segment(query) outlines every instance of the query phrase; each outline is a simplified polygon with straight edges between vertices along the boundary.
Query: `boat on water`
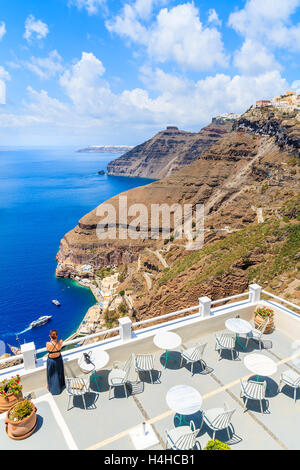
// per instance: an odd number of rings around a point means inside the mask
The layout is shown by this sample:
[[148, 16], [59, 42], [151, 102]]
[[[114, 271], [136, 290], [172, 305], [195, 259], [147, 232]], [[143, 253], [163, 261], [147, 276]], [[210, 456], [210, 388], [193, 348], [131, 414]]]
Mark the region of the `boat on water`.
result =
[[52, 316], [47, 315], [39, 317], [37, 320], [36, 320], [30, 323], [30, 327], [32, 328], [43, 325], [44, 324], [48, 322], [52, 317]]
[[18, 355], [21, 354], [21, 349], [15, 346], [13, 346], [9, 344], [8, 345], [11, 351], [14, 355]]
[[61, 305], [59, 301], [57, 299], [53, 299], [55, 300], [52, 300], [52, 303], [56, 305], [56, 306], [60, 306]]

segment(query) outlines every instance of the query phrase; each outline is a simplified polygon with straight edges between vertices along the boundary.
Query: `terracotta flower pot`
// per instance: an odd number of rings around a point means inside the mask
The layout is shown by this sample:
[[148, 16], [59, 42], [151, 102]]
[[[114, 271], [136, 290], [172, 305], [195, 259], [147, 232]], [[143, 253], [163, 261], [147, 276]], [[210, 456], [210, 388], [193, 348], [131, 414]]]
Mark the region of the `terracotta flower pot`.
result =
[[28, 437], [33, 433], [35, 429], [37, 424], [36, 408], [33, 404], [33, 410], [31, 414], [22, 420], [18, 421], [13, 421], [9, 419], [9, 415], [11, 410], [13, 409], [15, 405], [7, 412], [7, 416], [5, 421], [6, 427], [6, 431], [9, 437], [13, 439], [19, 440], [24, 439]]
[[[266, 317], [262, 317], [261, 315], [257, 314], [254, 316], [254, 320], [255, 326], [256, 328], [260, 327], [266, 320]], [[274, 319], [270, 315], [268, 324], [264, 332], [266, 334], [271, 332], [274, 328]]]
[[5, 397], [0, 396], [0, 413], [6, 412], [11, 408], [18, 402], [22, 400], [23, 398], [22, 392], [21, 392], [17, 395], [15, 395], [12, 393]]

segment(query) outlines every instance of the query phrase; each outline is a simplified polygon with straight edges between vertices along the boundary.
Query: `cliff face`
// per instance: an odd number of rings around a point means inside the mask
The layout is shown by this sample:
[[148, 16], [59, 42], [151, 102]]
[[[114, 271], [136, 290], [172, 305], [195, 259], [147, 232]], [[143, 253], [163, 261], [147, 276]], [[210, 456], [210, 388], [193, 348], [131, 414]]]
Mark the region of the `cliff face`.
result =
[[199, 158], [203, 153], [215, 143], [225, 134], [231, 130], [232, 123], [228, 122], [212, 123], [204, 128], [198, 133], [185, 132], [174, 127], [169, 127], [165, 130], [160, 132], [151, 139], [135, 147], [118, 158], [109, 163], [107, 167], [107, 173], [110, 175], [120, 176], [141, 177], [156, 179], [161, 179], [188, 165]]
[[233, 123], [233, 130], [243, 130], [262, 135], [275, 136], [275, 143], [281, 147], [289, 147], [291, 151], [299, 152], [300, 145], [299, 134], [299, 114], [295, 111], [288, 113], [273, 107], [268, 109], [264, 108], [259, 109], [257, 108], [252, 108], [240, 119]]
[[[169, 176], [143, 187], [130, 190], [107, 201], [115, 208], [117, 220], [122, 213], [120, 206], [120, 196], [126, 195], [128, 207], [136, 203], [142, 203], [150, 211], [151, 204], [194, 204], [205, 203], [205, 247], [199, 250], [187, 251], [184, 242], [147, 239], [118, 239], [118, 232], [122, 226], [118, 225], [116, 239], [99, 240], [96, 233], [96, 227], [102, 219], [96, 209], [82, 218], [76, 227], [63, 237], [57, 258], [59, 263], [57, 275], [72, 276], [74, 265], [89, 264], [96, 268], [112, 264], [130, 264], [134, 273], [121, 287], [132, 293], [134, 300], [134, 316], [139, 318], [177, 310], [196, 303], [200, 295], [208, 295], [214, 299], [244, 291], [250, 281], [259, 282], [273, 278], [288, 270], [295, 270], [299, 260], [296, 256], [299, 249], [299, 227], [300, 211], [297, 196], [299, 192], [299, 121], [292, 116], [267, 114], [263, 111], [249, 110], [236, 123], [232, 132], [226, 133], [211, 146], [195, 161]], [[158, 249], [167, 262], [168, 268], [160, 264], [161, 272], [152, 272], [152, 290], [146, 291], [141, 264], [136, 262], [140, 256], [149, 265], [154, 265], [153, 254]], [[128, 217], [129, 225], [134, 217]], [[108, 219], [102, 225], [109, 225]]]

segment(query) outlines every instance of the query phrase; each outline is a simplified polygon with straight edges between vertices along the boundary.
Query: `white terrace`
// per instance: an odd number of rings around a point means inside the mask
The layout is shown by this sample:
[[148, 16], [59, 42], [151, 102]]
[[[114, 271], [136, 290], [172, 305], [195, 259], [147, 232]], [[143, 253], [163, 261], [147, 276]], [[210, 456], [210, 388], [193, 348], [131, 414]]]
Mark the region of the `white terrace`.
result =
[[[167, 403], [166, 396], [169, 390], [176, 385], [190, 386], [200, 393], [202, 400], [201, 409], [186, 417], [187, 422], [192, 420], [199, 431], [197, 439], [202, 449], [213, 436], [213, 431], [203, 422], [203, 412], [213, 408], [221, 408], [225, 402], [229, 409], [236, 410], [232, 416], [229, 440], [226, 430], [216, 432], [216, 438], [229, 444], [232, 449], [300, 449], [300, 390], [294, 403], [294, 390], [285, 385], [279, 393], [278, 386], [281, 375], [286, 370], [296, 372], [300, 371], [300, 318], [296, 312], [300, 310], [298, 306], [262, 290], [260, 286], [253, 284], [246, 293], [215, 301], [203, 296], [196, 306], [133, 324], [127, 316], [120, 319], [118, 327], [102, 333], [107, 338], [89, 345], [80, 346], [64, 351], [63, 356], [66, 376], [73, 377], [83, 375], [77, 363], [83, 352], [93, 351], [93, 355], [103, 349], [109, 354], [109, 362], [101, 371], [97, 384], [91, 380], [91, 391], [85, 394], [87, 408], [85, 410], [81, 396], [76, 396], [68, 411], [68, 396], [65, 390], [61, 395], [52, 397], [46, 390], [46, 357], [36, 358], [46, 353], [45, 348], [36, 351], [33, 343], [22, 345], [22, 364], [0, 370], [0, 380], [16, 374], [21, 375], [25, 395], [30, 394], [37, 407], [38, 423], [36, 431], [27, 440], [15, 441], [8, 438], [4, 431], [4, 414], [0, 415], [1, 429], [0, 449], [136, 449], [138, 444], [134, 436], [143, 422], [151, 426], [152, 443], [150, 449], [166, 449], [165, 430], [172, 430], [182, 424]], [[221, 361], [215, 347], [215, 334], [226, 331], [225, 321], [237, 317], [250, 321], [257, 306], [268, 306], [274, 310], [275, 329], [272, 333], [263, 335], [263, 346], [261, 352], [256, 341], [250, 340], [247, 346], [243, 336], [235, 346], [234, 357], [224, 351]], [[276, 372], [270, 377], [262, 377], [268, 383], [262, 413], [258, 401], [248, 402], [248, 411], [244, 411], [244, 403], [240, 395], [241, 388], [240, 379], [246, 380], [253, 375], [245, 366], [244, 359], [254, 352], [269, 357], [276, 365]], [[133, 366], [127, 386], [128, 399], [122, 387], [116, 388], [114, 397], [109, 399], [108, 375], [116, 360], [126, 362], [130, 354], [155, 354], [153, 384], [148, 374], [141, 374], [138, 380]], [[207, 343], [203, 358], [206, 364], [205, 369], [198, 365], [192, 376], [190, 366], [181, 363], [181, 348], [174, 349], [170, 353], [170, 359], [165, 366], [165, 360], [152, 339], [161, 331], [177, 332], [181, 339], [181, 347], [186, 347], [196, 344]], [[68, 347], [80, 342], [83, 338], [67, 342]], [[98, 333], [89, 337], [97, 338], [102, 335]], [[108, 332], [116, 335], [107, 337]], [[10, 361], [1, 360], [1, 364]]]

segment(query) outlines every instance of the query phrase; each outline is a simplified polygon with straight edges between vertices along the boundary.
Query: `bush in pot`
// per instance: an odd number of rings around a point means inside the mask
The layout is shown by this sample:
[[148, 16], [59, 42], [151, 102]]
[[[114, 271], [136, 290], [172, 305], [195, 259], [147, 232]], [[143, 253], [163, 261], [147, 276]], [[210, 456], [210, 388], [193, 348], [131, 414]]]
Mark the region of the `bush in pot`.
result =
[[224, 443], [216, 439], [214, 440], [209, 440], [206, 446], [203, 450], [231, 450], [231, 447]]
[[264, 332], [269, 333], [274, 327], [274, 322], [273, 318], [274, 316], [274, 312], [273, 310], [269, 308], [264, 306], [260, 306], [259, 308], [258, 306], [254, 314], [254, 319], [255, 327], [257, 328], [261, 327], [262, 323], [265, 323], [266, 319], [269, 318], [269, 321], [267, 326]]
[[7, 412], [7, 416], [5, 421], [6, 427], [6, 431], [9, 437], [13, 439], [24, 439], [29, 436], [34, 432], [36, 425], [37, 421], [36, 412], [37, 410], [34, 404], [29, 400], [22, 400], [16, 404]]
[[20, 382], [20, 376], [17, 375], [10, 378], [12, 379], [7, 379], [3, 380], [0, 384], [0, 413], [8, 411], [11, 407], [23, 398], [22, 393], [22, 386]]

